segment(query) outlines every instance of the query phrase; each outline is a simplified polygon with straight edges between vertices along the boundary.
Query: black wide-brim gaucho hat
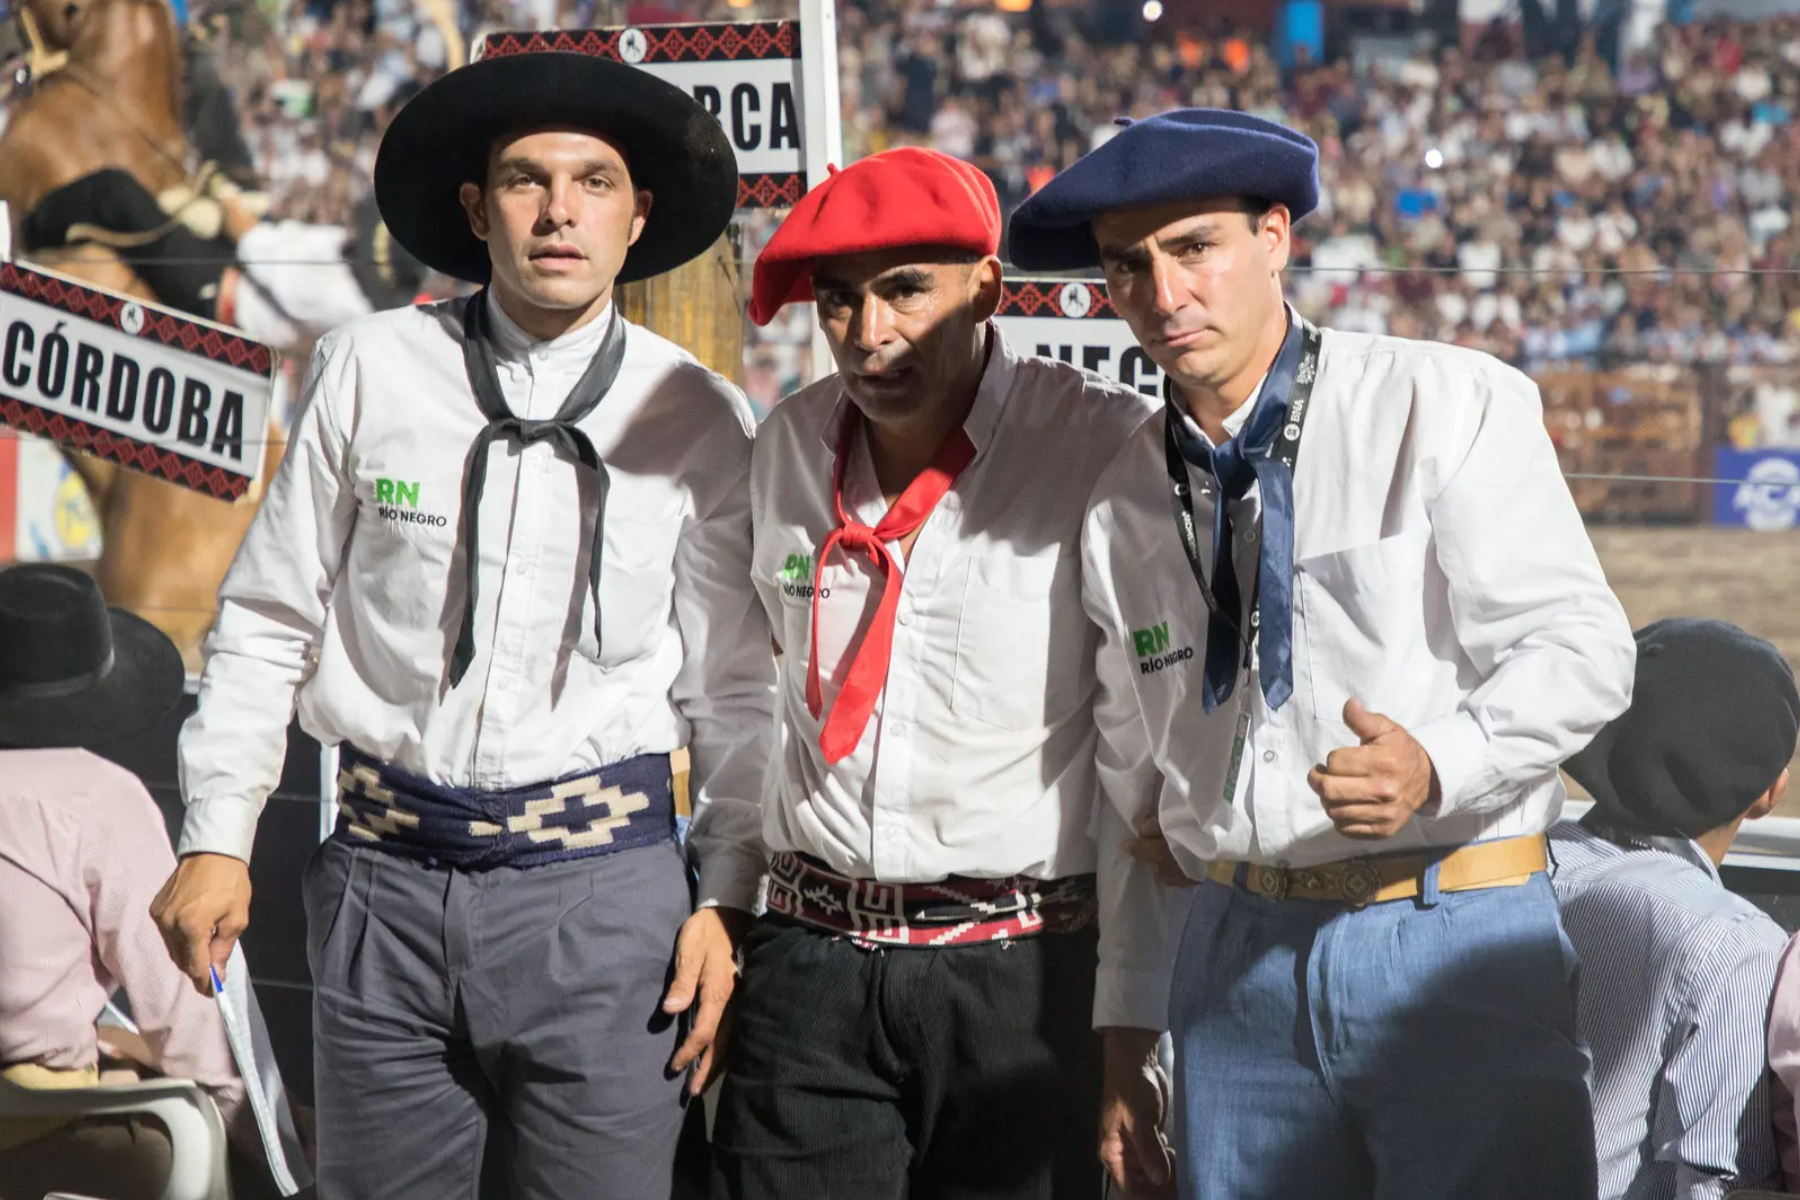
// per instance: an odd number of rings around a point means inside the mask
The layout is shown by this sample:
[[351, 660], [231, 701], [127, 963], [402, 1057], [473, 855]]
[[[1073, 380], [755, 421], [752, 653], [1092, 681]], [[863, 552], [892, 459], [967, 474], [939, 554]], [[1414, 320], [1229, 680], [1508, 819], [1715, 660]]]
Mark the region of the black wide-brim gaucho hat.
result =
[[423, 263], [452, 277], [484, 285], [492, 266], [486, 245], [474, 235], [458, 195], [463, 182], [484, 183], [491, 148], [497, 139], [536, 130], [567, 129], [589, 131], [612, 140], [624, 153], [634, 187], [651, 191], [653, 203], [641, 235], [628, 252], [616, 282], [627, 283], [666, 272], [702, 254], [725, 231], [737, 203], [737, 166], [731, 145], [719, 122], [681, 88], [624, 63], [558, 50], [488, 58], [451, 71], [415, 95], [396, 116], [381, 141], [374, 172], [376, 204], [394, 239]]

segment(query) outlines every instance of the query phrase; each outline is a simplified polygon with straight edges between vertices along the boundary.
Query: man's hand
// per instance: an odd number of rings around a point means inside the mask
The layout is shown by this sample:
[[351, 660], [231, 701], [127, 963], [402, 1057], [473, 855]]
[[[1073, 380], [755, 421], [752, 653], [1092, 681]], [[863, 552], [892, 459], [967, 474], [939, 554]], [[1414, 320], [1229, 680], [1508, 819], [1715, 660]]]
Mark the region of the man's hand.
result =
[[701, 1096], [711, 1079], [717, 1075], [730, 1041], [732, 1026], [731, 1002], [736, 982], [736, 948], [753, 920], [751, 914], [736, 909], [709, 907], [698, 910], [684, 922], [677, 942], [674, 979], [662, 1005], [666, 1013], [686, 1013], [698, 998], [698, 1009], [692, 1019], [690, 1032], [671, 1060], [671, 1069], [678, 1072], [695, 1067], [687, 1089], [691, 1096]]
[[1314, 767], [1307, 780], [1321, 798], [1328, 816], [1342, 835], [1353, 838], [1382, 839], [1395, 835], [1420, 808], [1439, 795], [1439, 783], [1427, 751], [1403, 727], [1384, 715], [1369, 712], [1358, 699], [1351, 698], [1343, 710], [1344, 721], [1360, 740], [1360, 745], [1332, 751], [1323, 767]]
[[1139, 1200], [1172, 1200], [1177, 1194], [1173, 1154], [1160, 1127], [1170, 1108], [1170, 1085], [1156, 1058], [1157, 1032], [1132, 1028], [1103, 1028], [1104, 1070], [1098, 1153], [1116, 1188]]
[[1185, 873], [1173, 855], [1161, 830], [1157, 813], [1153, 811], [1138, 824], [1136, 837], [1128, 839], [1121, 844], [1127, 855], [1150, 867], [1159, 883], [1169, 887], [1191, 887], [1195, 883]]
[[213, 994], [209, 970], [216, 965], [222, 976], [234, 944], [248, 926], [251, 886], [247, 862], [228, 855], [204, 853], [186, 855], [152, 901], [150, 913], [175, 964], [205, 997]]

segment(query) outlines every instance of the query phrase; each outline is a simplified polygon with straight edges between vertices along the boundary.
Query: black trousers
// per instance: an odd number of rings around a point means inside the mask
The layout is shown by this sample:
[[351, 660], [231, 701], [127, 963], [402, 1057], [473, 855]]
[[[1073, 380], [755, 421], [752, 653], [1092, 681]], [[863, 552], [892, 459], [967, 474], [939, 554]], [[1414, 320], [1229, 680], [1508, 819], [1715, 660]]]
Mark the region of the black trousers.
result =
[[786, 917], [765, 916], [746, 940], [736, 1045], [720, 1099], [714, 1134], [713, 1196], [718, 1200], [1088, 1200], [1099, 1197], [1102, 1168], [1095, 1157], [1102, 1050], [1091, 1025], [1097, 941], [1093, 931], [960, 947], [866, 949]]

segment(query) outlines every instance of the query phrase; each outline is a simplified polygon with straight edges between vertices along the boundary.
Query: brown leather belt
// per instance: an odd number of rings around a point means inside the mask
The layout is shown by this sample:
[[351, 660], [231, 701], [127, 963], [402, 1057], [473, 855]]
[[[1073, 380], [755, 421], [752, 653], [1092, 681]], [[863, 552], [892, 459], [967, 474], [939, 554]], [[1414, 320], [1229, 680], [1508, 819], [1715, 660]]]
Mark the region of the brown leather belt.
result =
[[[1422, 853], [1345, 860], [1307, 868], [1289, 868], [1247, 863], [1242, 886], [1251, 893], [1274, 900], [1301, 899], [1341, 902], [1355, 908], [1421, 895], [1425, 872], [1434, 860], [1439, 862], [1437, 888], [1443, 892], [1522, 886], [1532, 874], [1547, 870], [1546, 838], [1538, 834], [1465, 845], [1438, 859]], [[1208, 865], [1207, 879], [1229, 885], [1236, 885], [1239, 862], [1215, 861]]]

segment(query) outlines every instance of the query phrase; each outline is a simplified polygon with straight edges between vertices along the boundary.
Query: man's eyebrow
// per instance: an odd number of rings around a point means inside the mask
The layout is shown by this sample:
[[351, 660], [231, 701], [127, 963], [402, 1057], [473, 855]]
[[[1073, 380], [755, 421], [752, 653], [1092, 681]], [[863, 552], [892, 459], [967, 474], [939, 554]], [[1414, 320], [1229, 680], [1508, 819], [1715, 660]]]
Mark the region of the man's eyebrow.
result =
[[1140, 261], [1148, 256], [1141, 243], [1131, 243], [1123, 245], [1104, 244], [1099, 247], [1099, 253], [1103, 259], [1124, 262]]
[[[538, 177], [549, 175], [551, 170], [541, 162], [529, 157], [515, 156], [501, 159], [496, 165], [496, 170], [521, 173]], [[598, 174], [617, 176], [625, 170], [621, 164], [613, 160], [596, 159], [584, 162], [574, 171], [575, 177], [582, 178]]]
[[879, 275], [874, 283], [878, 286], [893, 287], [910, 287], [922, 290], [931, 287], [935, 282], [933, 276], [927, 271], [921, 268], [912, 266], [904, 266]]

